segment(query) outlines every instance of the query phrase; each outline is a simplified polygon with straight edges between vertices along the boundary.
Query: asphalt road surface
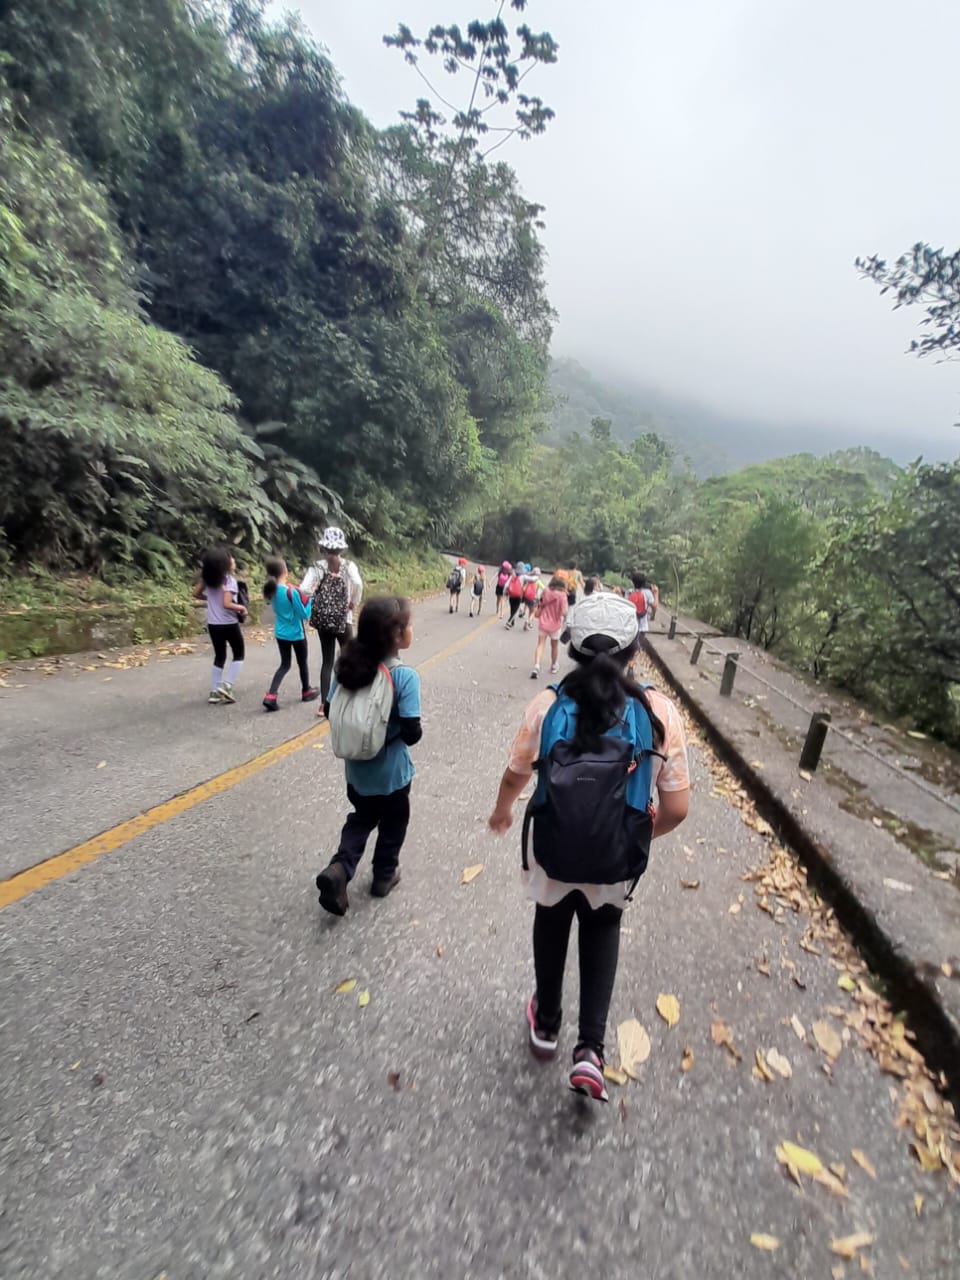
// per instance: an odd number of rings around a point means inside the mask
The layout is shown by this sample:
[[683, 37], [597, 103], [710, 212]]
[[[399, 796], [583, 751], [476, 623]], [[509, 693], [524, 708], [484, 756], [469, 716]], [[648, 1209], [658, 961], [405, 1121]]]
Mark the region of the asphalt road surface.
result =
[[[369, 897], [369, 858], [361, 866], [344, 920], [321, 911], [312, 880], [333, 851], [346, 808], [343, 778], [311, 707], [290, 699], [278, 715], [264, 715], [259, 701], [276, 658], [271, 642], [252, 646], [235, 707], [206, 706], [208, 652], [153, 656], [146, 666], [7, 677], [0, 694], [0, 873], [9, 903], [0, 913], [0, 1277], [214, 1278], [639, 1276], [644, 1278], [878, 1276], [957, 1277], [958, 1198], [945, 1174], [922, 1173], [896, 1125], [898, 1085], [849, 1034], [830, 1072], [808, 1029], [845, 999], [833, 957], [801, 949], [805, 910], [776, 919], [756, 907], [746, 874], [766, 861], [769, 846], [714, 784], [705, 748], [693, 745], [691, 818], [656, 845], [636, 903], [627, 913], [608, 1041], [613, 1062], [616, 1024], [637, 1016], [652, 1042], [639, 1082], [611, 1086], [606, 1108], [573, 1096], [565, 1083], [575, 1033], [576, 963], [570, 964], [560, 1061], [543, 1066], [528, 1055], [523, 1010], [531, 989], [530, 908], [518, 889], [518, 829], [499, 841], [485, 831], [507, 745], [527, 697], [534, 637], [468, 618], [448, 616], [445, 597], [418, 605], [412, 663], [422, 664], [424, 723], [401, 886], [383, 902]], [[805, 1177], [798, 1188], [775, 1155], [787, 1139], [842, 1167], [843, 1196]], [[53, 860], [40, 881], [8, 879], [175, 797], [132, 839], [128, 827], [87, 849], [83, 865]], [[793, 1073], [767, 1080], [754, 1075], [755, 1049], [778, 1049]], [[829, 1244], [858, 1232], [873, 1238], [845, 1262]], [[660, 993], [676, 995], [681, 1019], [670, 1028], [655, 1010]], [[715, 1021], [729, 1027], [742, 1061], [710, 1038]], [[293, 738], [268, 766], [230, 772]], [[750, 1243], [754, 1232], [777, 1238], [774, 1252]], [[854, 1148], [868, 1157], [875, 1179], [850, 1157]], [[463, 868], [480, 864], [483, 872], [462, 885]], [[802, 1043], [788, 1022], [794, 1015], [808, 1032]]]

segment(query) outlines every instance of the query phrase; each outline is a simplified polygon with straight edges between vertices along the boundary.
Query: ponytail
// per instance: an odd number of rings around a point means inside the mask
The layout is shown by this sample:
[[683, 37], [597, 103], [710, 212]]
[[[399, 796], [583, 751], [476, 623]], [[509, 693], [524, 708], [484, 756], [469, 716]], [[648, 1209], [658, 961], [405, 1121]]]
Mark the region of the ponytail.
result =
[[264, 599], [269, 603], [273, 601], [279, 585], [279, 579], [287, 570], [286, 562], [277, 557], [270, 557], [265, 564], [265, 569], [267, 577], [262, 590]]
[[579, 664], [563, 681], [563, 690], [577, 705], [576, 731], [573, 742], [576, 750], [581, 753], [599, 750], [600, 738], [622, 717], [628, 697], [640, 702], [650, 719], [655, 747], [661, 747], [666, 736], [664, 726], [651, 707], [646, 691], [628, 672], [628, 665], [640, 647], [637, 641], [623, 651], [615, 653], [609, 650], [615, 643], [604, 636], [592, 636], [593, 651], [582, 652], [570, 646], [569, 654]]

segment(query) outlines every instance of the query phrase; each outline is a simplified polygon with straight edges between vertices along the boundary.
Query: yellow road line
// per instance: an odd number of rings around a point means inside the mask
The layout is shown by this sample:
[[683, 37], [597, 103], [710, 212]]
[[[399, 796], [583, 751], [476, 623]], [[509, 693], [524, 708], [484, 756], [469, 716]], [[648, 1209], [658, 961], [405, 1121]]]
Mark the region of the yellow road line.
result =
[[[184, 792], [108, 829], [100, 834], [0, 881], [0, 910], [14, 903], [106, 854], [114, 852], [152, 829], [237, 785], [321, 739], [329, 730], [325, 720], [247, 761], [191, 788]], [[497, 619], [493, 617], [417, 666], [422, 669], [441, 661], [464, 647]]]

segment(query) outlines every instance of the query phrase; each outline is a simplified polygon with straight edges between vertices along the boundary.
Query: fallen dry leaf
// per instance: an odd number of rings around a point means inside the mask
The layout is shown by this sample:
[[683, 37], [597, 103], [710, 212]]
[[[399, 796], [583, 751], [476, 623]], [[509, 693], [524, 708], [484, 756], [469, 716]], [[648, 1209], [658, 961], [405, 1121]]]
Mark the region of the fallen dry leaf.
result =
[[849, 974], [844, 973], [838, 978], [837, 985], [847, 992], [855, 992], [857, 989], [856, 984]]
[[752, 1073], [755, 1078], [763, 1080], [767, 1082], [772, 1082], [775, 1078], [773, 1073], [768, 1067], [761, 1049], [757, 1048], [755, 1051], [755, 1065], [752, 1070]]
[[106, 761], [104, 760], [98, 763], [96, 767], [98, 770], [104, 768], [106, 765]]
[[721, 1021], [717, 1020], [711, 1023], [710, 1033], [712, 1042], [716, 1045], [724, 1047], [736, 1061], [742, 1061], [742, 1056], [734, 1045], [730, 1029]]
[[883, 882], [884, 886], [890, 889], [898, 892], [913, 893], [913, 887], [905, 882], [892, 878], [884, 877]]
[[625, 1071], [609, 1064], [605, 1064], [603, 1070], [603, 1075], [605, 1079], [620, 1086], [625, 1085], [629, 1077]]
[[484, 868], [484, 864], [477, 864], [467, 867], [462, 871], [461, 884], [465, 885], [470, 883], [480, 875]]
[[816, 1154], [789, 1141], [785, 1141], [777, 1146], [775, 1150], [778, 1161], [787, 1167], [799, 1184], [799, 1173], [812, 1177], [825, 1172], [822, 1162]]
[[335, 987], [334, 992], [336, 994], [341, 994], [348, 993], [354, 990], [357, 984], [357, 979], [347, 979], [342, 981]]
[[859, 1149], [852, 1149], [851, 1154], [854, 1161], [867, 1173], [870, 1178], [876, 1180], [876, 1171], [872, 1163], [863, 1151]]
[[842, 1042], [840, 1036], [830, 1023], [821, 1020], [813, 1023], [812, 1029], [815, 1040], [822, 1051], [831, 1059], [836, 1059], [840, 1054], [842, 1047]]
[[657, 1012], [670, 1028], [678, 1023], [680, 1016], [680, 1008], [678, 1000], [674, 995], [661, 993], [657, 998], [656, 1005]]
[[617, 1026], [617, 1044], [621, 1070], [635, 1080], [639, 1079], [638, 1069], [649, 1057], [651, 1049], [650, 1039], [646, 1031], [636, 1018], [629, 1018]]
[[682, 1072], [687, 1072], [694, 1066], [694, 1055], [690, 1046], [685, 1046], [682, 1055], [680, 1068]]
[[774, 1251], [778, 1248], [780, 1243], [779, 1239], [771, 1235], [764, 1233], [753, 1233], [750, 1237], [750, 1243], [758, 1249], [766, 1251]]
[[742, 908], [741, 903], [735, 902], [729, 906], [728, 911], [729, 914], [736, 914], [740, 912]]
[[830, 1244], [830, 1250], [837, 1255], [849, 1260], [854, 1258], [859, 1250], [872, 1244], [874, 1237], [869, 1232], [858, 1232], [848, 1236], [832, 1240]]
[[796, 1015], [791, 1015], [790, 1024], [797, 1038], [802, 1041], [806, 1041], [806, 1030]]
[[769, 1048], [766, 1054], [766, 1060], [769, 1067], [783, 1078], [787, 1079], [792, 1077], [792, 1066], [788, 1059], [775, 1048]]
[[365, 989], [359, 993], [358, 1000], [358, 1006], [362, 1008], [366, 1007], [370, 1001], [370, 991]]
[[933, 1172], [939, 1169], [941, 1165], [941, 1158], [939, 1150], [933, 1150], [919, 1141], [911, 1141], [910, 1146], [924, 1172]]
[[915, 1194], [913, 1198], [914, 1209], [917, 1217], [920, 1217], [924, 1200], [923, 1196], [919, 1194]]
[[770, 977], [771, 975], [768, 963], [764, 960], [758, 962], [756, 966], [757, 971], [764, 976]]
[[953, 974], [953, 969], [951, 965], [945, 962], [946, 963], [941, 964], [941, 972], [945, 978], [952, 978]]
[[680, 884], [683, 889], [696, 890], [700, 885], [700, 879], [695, 879], [691, 880], [681, 879]]
[[443, 953], [443, 948], [441, 944], [436, 947], [436, 957], [442, 957]]
[[400, 1072], [392, 1071], [387, 1074], [387, 1083], [395, 1090], [399, 1090], [400, 1086]]

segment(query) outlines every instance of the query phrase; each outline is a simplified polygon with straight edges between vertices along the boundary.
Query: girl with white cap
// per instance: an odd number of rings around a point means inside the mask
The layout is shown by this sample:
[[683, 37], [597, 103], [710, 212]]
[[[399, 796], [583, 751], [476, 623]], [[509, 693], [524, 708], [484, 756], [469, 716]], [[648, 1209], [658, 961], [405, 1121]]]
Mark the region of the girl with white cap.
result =
[[630, 602], [608, 594], [595, 594], [583, 600], [569, 612], [570, 655], [576, 666], [560, 685], [544, 690], [528, 704], [508, 758], [489, 826], [498, 835], [511, 828], [513, 806], [538, 768], [538, 784], [528, 814], [533, 827], [533, 850], [527, 852], [525, 819], [523, 881], [535, 905], [533, 936], [535, 988], [526, 1009], [530, 1048], [536, 1057], [552, 1060], [558, 1049], [564, 968], [572, 920], [577, 916], [580, 971], [579, 1029], [569, 1087], [602, 1102], [608, 1100], [603, 1076], [605, 1031], [616, 974], [622, 913], [644, 868], [651, 838], [669, 833], [686, 818], [690, 779], [682, 721], [673, 703], [658, 691], [635, 683], [628, 668], [639, 648], [637, 612]]
[[346, 537], [340, 528], [331, 526], [325, 529], [319, 540], [320, 549], [327, 553], [309, 568], [300, 585], [300, 590], [313, 596], [309, 623], [319, 634], [322, 659], [320, 678], [320, 715], [328, 698], [337, 646], [342, 647], [353, 634], [353, 624], [362, 599], [363, 583], [356, 564], [342, 555], [347, 548]]

